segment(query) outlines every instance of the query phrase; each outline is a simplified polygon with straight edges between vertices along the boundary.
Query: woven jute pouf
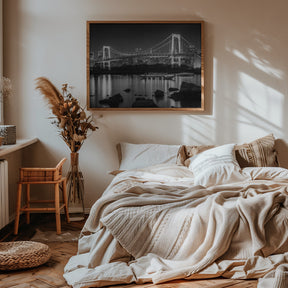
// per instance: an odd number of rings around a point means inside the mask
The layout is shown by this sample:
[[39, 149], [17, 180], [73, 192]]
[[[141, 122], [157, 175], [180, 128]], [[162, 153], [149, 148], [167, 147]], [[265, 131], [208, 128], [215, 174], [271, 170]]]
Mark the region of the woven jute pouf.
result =
[[0, 270], [4, 271], [11, 270], [15, 270], [35, 267], [41, 265], [45, 263], [50, 259], [51, 253], [48, 245], [42, 243], [31, 241], [18, 241], [16, 242], [4, 242], [0, 243]]

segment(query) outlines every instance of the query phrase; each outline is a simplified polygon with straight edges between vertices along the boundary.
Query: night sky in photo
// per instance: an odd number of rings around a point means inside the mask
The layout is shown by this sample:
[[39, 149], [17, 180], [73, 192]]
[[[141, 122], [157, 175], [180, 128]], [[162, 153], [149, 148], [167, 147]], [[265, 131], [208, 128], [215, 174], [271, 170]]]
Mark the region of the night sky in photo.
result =
[[136, 48], [141, 48], [142, 50], [149, 49], [160, 42], [173, 33], [180, 34], [194, 46], [199, 49], [201, 48], [201, 23], [125, 23], [111, 23], [107, 22], [105, 23], [90, 23], [90, 51], [95, 52], [101, 50], [104, 45], [109, 46], [121, 52], [134, 52]]

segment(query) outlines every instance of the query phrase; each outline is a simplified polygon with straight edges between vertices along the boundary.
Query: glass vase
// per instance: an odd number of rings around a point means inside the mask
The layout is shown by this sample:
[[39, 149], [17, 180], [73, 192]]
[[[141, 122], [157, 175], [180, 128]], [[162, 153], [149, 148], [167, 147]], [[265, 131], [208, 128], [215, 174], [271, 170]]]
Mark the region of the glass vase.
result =
[[84, 219], [84, 182], [83, 175], [79, 167], [79, 152], [70, 152], [70, 168], [67, 175], [67, 180], [68, 202], [68, 206], [70, 221], [80, 221]]

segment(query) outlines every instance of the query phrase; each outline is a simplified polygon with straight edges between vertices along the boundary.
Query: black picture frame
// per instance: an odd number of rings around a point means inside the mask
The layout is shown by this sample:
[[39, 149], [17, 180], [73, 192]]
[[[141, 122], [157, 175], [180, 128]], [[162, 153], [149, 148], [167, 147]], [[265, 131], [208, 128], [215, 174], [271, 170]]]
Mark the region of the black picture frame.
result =
[[87, 109], [92, 110], [151, 110], [204, 111], [204, 66], [203, 21], [152, 21], [87, 21]]

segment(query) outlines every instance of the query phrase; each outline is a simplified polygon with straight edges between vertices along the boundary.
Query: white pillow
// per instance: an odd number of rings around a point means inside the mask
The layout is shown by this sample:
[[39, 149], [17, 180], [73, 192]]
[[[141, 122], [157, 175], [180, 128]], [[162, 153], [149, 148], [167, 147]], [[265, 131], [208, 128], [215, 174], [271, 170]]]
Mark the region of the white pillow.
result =
[[122, 157], [119, 170], [125, 170], [143, 168], [159, 164], [163, 164], [167, 163], [172, 164], [176, 164], [177, 153], [180, 145], [172, 145], [150, 144], [140, 144], [124, 143], [120, 143], [121, 149], [121, 155]]
[[236, 159], [234, 149], [235, 144], [227, 144], [210, 149], [198, 154], [191, 158], [191, 162], [188, 168], [193, 171], [194, 177], [194, 181], [195, 185], [200, 185], [208, 187], [208, 186], [215, 185], [231, 183], [241, 181], [242, 181], [246, 178], [241, 174], [241, 169]]

